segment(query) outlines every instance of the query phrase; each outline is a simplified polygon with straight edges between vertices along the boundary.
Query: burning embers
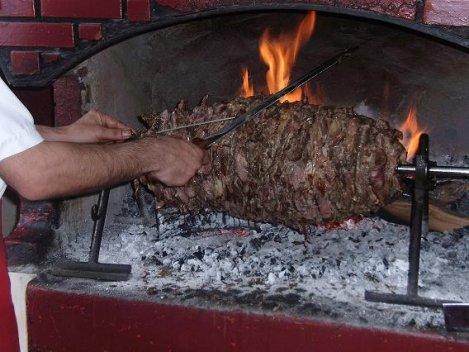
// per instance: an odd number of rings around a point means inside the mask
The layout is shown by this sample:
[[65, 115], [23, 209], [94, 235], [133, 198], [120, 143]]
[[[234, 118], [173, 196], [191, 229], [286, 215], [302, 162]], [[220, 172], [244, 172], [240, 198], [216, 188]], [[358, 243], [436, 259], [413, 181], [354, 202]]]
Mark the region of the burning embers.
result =
[[[338, 320], [349, 324], [409, 328], [441, 328], [444, 324], [442, 314], [434, 310], [423, 310], [412, 307], [394, 307], [382, 304], [364, 302], [363, 289], [383, 291], [388, 290], [399, 291], [404, 284], [407, 266], [408, 227], [389, 223], [379, 218], [367, 218], [358, 222], [348, 221], [337, 228], [327, 230], [322, 227], [312, 227], [309, 239], [285, 226], [248, 222], [218, 213], [194, 216], [184, 216], [170, 209], [160, 210], [156, 215], [159, 226], [144, 226], [139, 223], [138, 210], [128, 193], [122, 208], [112, 223], [105, 227], [101, 257], [102, 262], [132, 263], [132, 278], [126, 282], [107, 283], [99, 282], [93, 283], [93, 289], [105, 295], [112, 294], [167, 303], [234, 309], [246, 309], [251, 312], [260, 311]], [[454, 300], [469, 300], [469, 291], [465, 289], [469, 248], [469, 237], [466, 229], [452, 234], [431, 233], [425, 237], [426, 241], [422, 254], [421, 290], [426, 294]], [[60, 248], [69, 259], [82, 260], [87, 258], [90, 243], [78, 239], [88, 237], [86, 233], [75, 234], [65, 230], [57, 238]], [[152, 211], [152, 203], [145, 203], [146, 211]], [[70, 284], [76, 291], [77, 284], [73, 280]]]

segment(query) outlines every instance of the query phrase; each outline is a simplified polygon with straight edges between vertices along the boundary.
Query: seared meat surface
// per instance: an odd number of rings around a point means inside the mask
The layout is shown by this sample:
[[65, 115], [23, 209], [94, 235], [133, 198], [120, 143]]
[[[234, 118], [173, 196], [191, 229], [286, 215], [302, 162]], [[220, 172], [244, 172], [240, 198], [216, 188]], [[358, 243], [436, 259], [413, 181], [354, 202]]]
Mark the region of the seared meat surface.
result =
[[[175, 207], [184, 212], [198, 212], [204, 209], [225, 212], [236, 217], [258, 221], [284, 224], [292, 228], [304, 231], [311, 224], [339, 222], [353, 215], [370, 214], [389, 202], [400, 190], [399, 182], [394, 170], [397, 164], [405, 161], [405, 150], [399, 141], [402, 133], [391, 128], [387, 122], [357, 115], [351, 108], [337, 108], [311, 105], [304, 101], [299, 102], [276, 104], [213, 145], [209, 151], [212, 166], [194, 177], [186, 186], [173, 188], [150, 182], [143, 177], [140, 181], [155, 194], [158, 206]], [[227, 103], [208, 104], [204, 101], [192, 110], [186, 108], [182, 102], [173, 112], [152, 113], [141, 116], [148, 128], [143, 135], [155, 135], [157, 131], [197, 122], [239, 115], [260, 102], [262, 96], [247, 98], [237, 98]], [[219, 122], [194, 128], [176, 131], [172, 134], [185, 138], [203, 137], [220, 128], [227, 122]]]

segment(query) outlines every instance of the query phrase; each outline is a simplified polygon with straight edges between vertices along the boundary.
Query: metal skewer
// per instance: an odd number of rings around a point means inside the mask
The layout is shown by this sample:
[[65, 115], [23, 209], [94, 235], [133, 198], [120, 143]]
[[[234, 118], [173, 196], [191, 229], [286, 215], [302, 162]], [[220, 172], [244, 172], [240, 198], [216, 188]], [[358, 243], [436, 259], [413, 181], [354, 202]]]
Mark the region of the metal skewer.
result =
[[235, 116], [231, 117], [217, 119], [206, 121], [199, 122], [191, 124], [176, 127], [162, 130], [156, 132], [156, 134], [160, 134], [172, 132], [183, 129], [186, 129], [203, 125], [232, 120], [233, 119], [237, 117]]

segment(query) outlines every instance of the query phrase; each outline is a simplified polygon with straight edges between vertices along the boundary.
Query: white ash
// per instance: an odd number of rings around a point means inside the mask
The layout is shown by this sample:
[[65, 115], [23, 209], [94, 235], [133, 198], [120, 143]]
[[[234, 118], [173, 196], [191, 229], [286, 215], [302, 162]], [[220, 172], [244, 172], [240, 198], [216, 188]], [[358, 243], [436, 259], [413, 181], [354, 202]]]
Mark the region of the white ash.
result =
[[[280, 225], [250, 223], [219, 214], [208, 214], [204, 216], [184, 216], [169, 210], [158, 212], [157, 219], [161, 226], [139, 224], [140, 219], [134, 216], [139, 212], [126, 210], [113, 223], [105, 226], [100, 258], [101, 263], [132, 264], [132, 278], [126, 282], [91, 282], [93, 288], [106, 293], [112, 292], [127, 296], [214, 307], [218, 309], [236, 309], [247, 307], [251, 310], [283, 312], [287, 314], [334, 319], [354, 324], [367, 324], [397, 327], [440, 328], [445, 326], [441, 310], [368, 302], [364, 300], [365, 289], [386, 293], [405, 293], [407, 281], [409, 230], [407, 226], [393, 224], [379, 218], [366, 218], [357, 222], [351, 220], [334, 229], [314, 227], [309, 235], [305, 236]], [[422, 241], [419, 293], [424, 297], [469, 302], [469, 292], [466, 288], [469, 278], [469, 228], [451, 233], [429, 233]], [[72, 260], [87, 261], [91, 234], [84, 233], [68, 234], [65, 229], [58, 229], [57, 248], [52, 257], [64, 256]]]

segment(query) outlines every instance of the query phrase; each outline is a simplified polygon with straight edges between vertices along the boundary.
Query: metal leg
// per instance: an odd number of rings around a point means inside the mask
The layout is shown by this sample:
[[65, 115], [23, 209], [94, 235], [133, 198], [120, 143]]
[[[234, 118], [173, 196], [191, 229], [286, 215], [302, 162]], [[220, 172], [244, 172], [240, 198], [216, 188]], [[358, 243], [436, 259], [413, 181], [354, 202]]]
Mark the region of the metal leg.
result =
[[418, 296], [418, 290], [419, 268], [420, 259], [421, 237], [428, 232], [428, 136], [424, 135], [420, 138], [419, 153], [415, 158], [416, 174], [412, 203], [410, 232], [409, 253], [409, 265], [407, 291], [408, 296]]
[[421, 236], [428, 233], [429, 199], [428, 193], [430, 183], [429, 138], [427, 134], [422, 134], [419, 141], [419, 152], [415, 159], [415, 166], [413, 169], [415, 176], [411, 215], [409, 250], [409, 268], [406, 294], [394, 294], [365, 291], [365, 299], [369, 301], [397, 304], [442, 308], [444, 303], [457, 303], [452, 301], [425, 298], [418, 295], [419, 268], [420, 262]]
[[117, 264], [99, 263], [98, 261], [106, 215], [110, 189], [105, 189], [100, 192], [97, 204], [92, 207], [92, 218], [94, 221], [93, 233], [88, 262], [77, 262], [67, 261], [59, 263], [52, 271], [52, 275], [71, 277], [88, 278], [106, 281], [125, 281], [129, 279], [131, 271], [131, 265], [123, 264]]

